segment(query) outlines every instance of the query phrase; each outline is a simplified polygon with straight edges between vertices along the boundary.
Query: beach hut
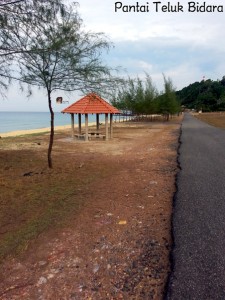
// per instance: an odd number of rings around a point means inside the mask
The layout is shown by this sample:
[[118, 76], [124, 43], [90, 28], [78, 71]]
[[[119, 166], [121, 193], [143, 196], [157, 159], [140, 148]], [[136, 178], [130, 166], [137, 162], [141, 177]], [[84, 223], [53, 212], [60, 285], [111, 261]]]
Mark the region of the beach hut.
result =
[[[114, 107], [95, 93], [90, 93], [79, 100], [75, 102], [63, 110], [62, 109], [62, 113], [69, 113], [71, 116], [71, 125], [72, 137], [75, 138], [74, 121], [74, 114], [78, 114], [78, 133], [77, 137], [80, 138], [84, 137], [85, 141], [88, 141], [90, 137], [102, 137], [106, 140], [113, 137], [113, 115], [120, 113], [118, 109]], [[96, 132], [89, 133], [88, 128], [88, 114], [96, 114]], [[105, 114], [105, 135], [100, 135], [99, 130], [99, 114]], [[81, 121], [81, 115], [85, 115], [85, 131], [84, 135], [82, 134]], [[109, 120], [109, 115], [110, 117], [110, 123]]]

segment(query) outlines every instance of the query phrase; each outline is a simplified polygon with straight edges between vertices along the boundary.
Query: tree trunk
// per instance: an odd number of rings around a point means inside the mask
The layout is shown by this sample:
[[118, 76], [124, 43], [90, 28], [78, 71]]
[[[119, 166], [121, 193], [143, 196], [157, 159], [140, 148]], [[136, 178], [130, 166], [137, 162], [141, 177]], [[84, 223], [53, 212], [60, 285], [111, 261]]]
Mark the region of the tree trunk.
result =
[[48, 102], [49, 108], [51, 119], [50, 124], [51, 122], [51, 128], [49, 141], [48, 154], [48, 167], [50, 168], [54, 167], [52, 165], [52, 161], [51, 154], [53, 145], [54, 137], [54, 113], [52, 108], [51, 97], [51, 91], [48, 91]]
[[170, 117], [169, 113], [167, 113], [166, 120], [168, 122]]

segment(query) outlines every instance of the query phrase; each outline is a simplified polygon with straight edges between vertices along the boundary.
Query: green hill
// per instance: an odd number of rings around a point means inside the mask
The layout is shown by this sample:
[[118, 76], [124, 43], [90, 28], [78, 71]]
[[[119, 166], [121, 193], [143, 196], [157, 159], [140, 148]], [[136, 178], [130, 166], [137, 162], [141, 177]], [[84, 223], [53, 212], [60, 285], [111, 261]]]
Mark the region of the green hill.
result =
[[197, 110], [201, 109], [206, 112], [207, 111], [225, 111], [225, 75], [221, 80], [214, 81], [210, 79], [206, 80], [202, 80], [201, 82], [197, 82], [193, 83], [186, 87], [181, 90], [177, 91], [176, 94], [181, 104], [190, 109], [197, 109]]

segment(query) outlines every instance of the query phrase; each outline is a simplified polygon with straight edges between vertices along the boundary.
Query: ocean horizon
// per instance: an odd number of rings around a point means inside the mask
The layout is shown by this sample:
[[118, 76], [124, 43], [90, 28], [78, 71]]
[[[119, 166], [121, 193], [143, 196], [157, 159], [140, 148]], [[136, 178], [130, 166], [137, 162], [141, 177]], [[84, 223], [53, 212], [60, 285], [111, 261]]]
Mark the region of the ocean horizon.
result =
[[[6, 133], [19, 130], [42, 129], [43, 128], [50, 127], [50, 112], [9, 112], [0, 112], [0, 133]], [[55, 124], [53, 125], [57, 126], [70, 125], [71, 121], [70, 114], [63, 114], [59, 112], [54, 112], [55, 116], [54, 118]], [[97, 116], [93, 115], [89, 115], [89, 122], [95, 122]], [[100, 115], [100, 121], [104, 120], [104, 115]], [[75, 116], [75, 125], [78, 121], [76, 115]], [[82, 114], [82, 123], [84, 123], [84, 117]]]

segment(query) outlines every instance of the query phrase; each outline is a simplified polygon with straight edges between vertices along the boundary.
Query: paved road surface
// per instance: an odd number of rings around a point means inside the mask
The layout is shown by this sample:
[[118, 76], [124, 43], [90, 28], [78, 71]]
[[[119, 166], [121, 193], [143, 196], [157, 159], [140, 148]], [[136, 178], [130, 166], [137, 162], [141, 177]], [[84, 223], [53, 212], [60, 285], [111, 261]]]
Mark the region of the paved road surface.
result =
[[178, 190], [175, 198], [173, 222], [174, 241], [173, 260], [173, 271], [169, 283], [166, 299], [179, 300], [187, 299], [194, 300], [199, 300], [218, 299], [225, 300], [225, 130], [217, 129], [202, 122], [196, 119], [190, 115], [186, 113], [182, 126], [180, 153], [179, 159], [181, 170], [177, 178]]

